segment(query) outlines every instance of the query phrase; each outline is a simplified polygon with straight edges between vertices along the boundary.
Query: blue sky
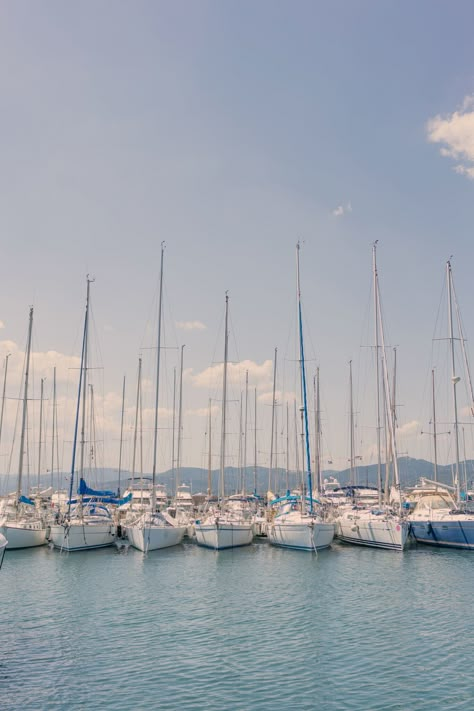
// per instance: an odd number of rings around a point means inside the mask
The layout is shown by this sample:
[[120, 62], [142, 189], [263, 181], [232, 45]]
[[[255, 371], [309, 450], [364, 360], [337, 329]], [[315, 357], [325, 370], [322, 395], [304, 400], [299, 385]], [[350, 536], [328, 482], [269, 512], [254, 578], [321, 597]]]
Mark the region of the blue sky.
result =
[[[474, 113], [469, 99], [474, 93], [473, 5], [469, 2], [80, 2], [4, 2], [0, 9], [0, 226], [2, 237], [1, 322], [2, 354], [14, 350], [19, 364], [24, 347], [29, 303], [35, 305], [36, 398], [41, 376], [51, 385], [54, 358], [78, 356], [86, 273], [94, 274], [93, 298], [97, 359], [103, 369], [95, 374], [104, 427], [104, 463], [114, 466], [118, 456], [121, 378], [127, 374], [127, 436], [130, 440], [137, 359], [140, 350], [151, 346], [161, 241], [167, 244], [165, 262], [167, 346], [185, 345], [183, 464], [203, 465], [205, 419], [202, 415], [210, 396], [218, 397], [218, 379], [200, 387], [198, 375], [222, 357], [222, 325], [225, 289], [231, 297], [234, 361], [249, 361], [251, 387], [257, 386], [260, 399], [259, 460], [268, 459], [269, 361], [276, 346], [281, 360], [279, 390], [295, 391], [295, 241], [302, 240], [302, 285], [310, 371], [321, 367], [326, 455], [342, 468], [348, 457], [348, 362], [352, 357], [357, 371], [360, 448], [368, 462], [373, 441], [373, 398], [368, 371], [370, 333], [371, 243], [379, 239], [379, 268], [389, 343], [398, 347], [399, 426], [408, 434], [399, 447], [413, 456], [429, 456], [427, 437], [416, 435], [430, 418], [427, 384], [432, 364], [432, 340], [447, 259], [451, 255], [467, 338], [474, 328], [470, 299], [473, 216]], [[64, 468], [68, 466], [74, 371], [64, 365]], [[163, 408], [170, 409], [173, 367], [178, 365], [177, 350], [168, 350], [163, 371]], [[169, 415], [162, 414], [160, 469], [170, 467]], [[2, 434], [0, 467], [5, 471], [14, 432]], [[12, 398], [19, 394], [19, 365], [8, 383]], [[152, 378], [152, 352], [143, 350], [148, 376]], [[238, 400], [243, 380], [236, 376], [233, 397]], [[206, 328], [182, 329], [178, 324], [200, 322]], [[32, 444], [38, 426], [31, 414]], [[237, 418], [236, 405], [231, 406], [231, 423]], [[230, 462], [237, 457], [235, 435]]]

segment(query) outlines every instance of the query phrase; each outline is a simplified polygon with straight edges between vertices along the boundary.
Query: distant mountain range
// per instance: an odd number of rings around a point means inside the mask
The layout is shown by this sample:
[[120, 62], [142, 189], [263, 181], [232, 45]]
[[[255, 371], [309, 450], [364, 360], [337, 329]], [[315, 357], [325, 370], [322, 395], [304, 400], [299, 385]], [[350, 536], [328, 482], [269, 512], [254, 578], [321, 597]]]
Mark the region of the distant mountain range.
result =
[[[402, 486], [414, 486], [420, 477], [434, 478], [434, 464], [425, 460], [401, 456], [398, 461]], [[206, 492], [208, 485], [208, 471], [200, 468], [186, 467], [180, 471], [180, 482], [191, 485], [192, 493]], [[116, 469], [103, 469], [95, 472], [87, 478], [88, 485], [97, 488], [118, 490], [118, 473]], [[375, 485], [377, 477], [377, 465], [373, 464], [366, 466], [358, 466], [356, 473], [356, 483], [363, 485]], [[228, 467], [225, 472], [226, 488], [227, 493], [234, 493], [241, 489], [242, 474], [236, 467]], [[286, 491], [286, 470], [277, 469], [272, 472], [272, 489], [275, 493]], [[257, 467], [257, 492], [265, 495], [269, 485], [268, 479], [269, 471], [267, 467]], [[461, 482], [466, 475], [469, 488], [474, 488], [474, 460], [469, 460], [461, 464], [460, 471]], [[157, 475], [157, 483], [163, 483], [170, 493], [175, 492], [174, 473], [170, 470]], [[324, 478], [335, 477], [343, 486], [350, 481], [350, 470], [346, 469], [342, 471], [324, 470]], [[438, 482], [452, 484], [452, 465], [438, 466]], [[0, 479], [0, 493], [15, 490], [15, 478], [13, 474], [8, 478], [3, 475]], [[250, 492], [254, 490], [255, 480], [253, 468], [248, 467], [244, 473], [245, 489]], [[69, 486], [69, 474], [62, 473], [54, 476], [54, 486], [62, 488]], [[217, 493], [219, 472], [215, 469], [211, 475], [212, 492]], [[128, 484], [129, 472], [121, 472], [121, 491], [124, 491]], [[45, 488], [51, 484], [50, 474], [41, 476], [41, 487]], [[296, 473], [290, 472], [289, 483], [291, 489], [298, 485]], [[30, 477], [30, 483], [34, 486], [37, 482], [37, 477]], [[385, 468], [382, 466], [382, 480], [385, 480]], [[26, 489], [28, 479], [24, 477]], [[145, 477], [152, 477], [146, 473]]]

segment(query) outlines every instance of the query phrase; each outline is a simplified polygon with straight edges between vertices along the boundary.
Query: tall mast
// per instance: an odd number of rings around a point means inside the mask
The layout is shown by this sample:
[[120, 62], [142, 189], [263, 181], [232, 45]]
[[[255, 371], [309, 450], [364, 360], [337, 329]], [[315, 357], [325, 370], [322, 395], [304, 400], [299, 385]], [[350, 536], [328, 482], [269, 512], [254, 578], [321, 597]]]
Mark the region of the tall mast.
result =
[[51, 487], [53, 487], [54, 481], [55, 450], [56, 430], [56, 365], [53, 369], [53, 400], [52, 423], [52, 438], [51, 461]]
[[352, 369], [352, 359], [349, 362], [349, 377], [350, 399], [350, 484], [355, 485], [355, 456], [354, 446], [355, 442], [354, 431], [354, 422], [353, 399], [353, 392]]
[[182, 402], [183, 380], [183, 373], [184, 351], [185, 345], [181, 345], [181, 350], [180, 369], [179, 392], [178, 422], [177, 451], [176, 473], [175, 488], [176, 493], [180, 482], [181, 456], [182, 428]]
[[125, 405], [125, 392], [126, 378], [124, 374], [123, 381], [122, 401], [121, 416], [120, 443], [119, 448], [119, 453], [118, 476], [118, 497], [120, 497], [121, 472], [122, 460], [123, 438], [124, 413]]
[[242, 440], [243, 420], [243, 395], [242, 390], [240, 394], [239, 409], [239, 426], [238, 449], [238, 460], [239, 482], [237, 487], [238, 491], [242, 492], [243, 486], [243, 444]]
[[2, 399], [1, 409], [0, 416], [0, 441], [1, 443], [1, 438], [3, 426], [3, 421], [5, 401], [6, 387], [7, 375], [8, 365], [8, 361], [11, 354], [10, 353], [5, 356], [5, 368], [3, 384]]
[[289, 404], [287, 399], [286, 406], [286, 490], [288, 495], [290, 489], [289, 486], [290, 455], [289, 448]]
[[82, 421], [81, 428], [80, 451], [80, 478], [84, 478], [84, 464], [85, 442], [86, 401], [87, 387], [88, 348], [89, 311], [90, 305], [90, 285], [91, 281], [87, 277], [87, 292], [86, 313], [84, 337], [82, 373]]
[[315, 477], [319, 494], [321, 494], [323, 487], [321, 468], [321, 429], [320, 406], [320, 370], [318, 366], [317, 368], [313, 383], [314, 388], [315, 410]]
[[387, 406], [389, 431], [390, 437], [394, 471], [394, 483], [399, 496], [399, 503], [401, 508], [401, 496], [400, 481], [398, 465], [398, 456], [396, 439], [395, 418], [395, 411], [394, 402], [390, 390], [386, 352], [384, 326], [381, 316], [380, 303], [380, 294], [378, 286], [378, 278], [376, 283], [377, 289], [377, 297], [379, 321], [382, 354], [384, 389]]
[[223, 504], [224, 494], [224, 482], [225, 460], [226, 430], [227, 400], [227, 376], [228, 354], [228, 305], [229, 299], [228, 294], [226, 291], [225, 302], [225, 339], [224, 356], [223, 379], [222, 413], [221, 441], [220, 464], [220, 487], [219, 495], [220, 503]]
[[209, 403], [208, 426], [208, 479], [207, 494], [209, 499], [211, 495], [212, 485], [212, 434], [211, 427], [212, 429], [211, 416], [211, 400], [209, 397]]
[[277, 348], [275, 348], [274, 353], [273, 381], [272, 398], [271, 430], [270, 457], [270, 463], [268, 477], [268, 491], [272, 491], [273, 461], [274, 441], [275, 419], [275, 409], [276, 403], [275, 399], [276, 393], [276, 385], [277, 363]]
[[[305, 370], [303, 332], [301, 300], [300, 278], [299, 257], [300, 245], [298, 241], [296, 248], [297, 276], [297, 289], [298, 309], [299, 331], [300, 357], [301, 385], [302, 415], [302, 421], [304, 418], [304, 434], [306, 442], [306, 451], [308, 482], [308, 493], [310, 501], [310, 513], [313, 513], [313, 504], [312, 481], [310, 451], [308, 415], [307, 406], [306, 375]], [[303, 470], [304, 468], [304, 447], [303, 449]]]
[[157, 457], [158, 431], [158, 413], [159, 395], [160, 373], [161, 336], [162, 306], [163, 276], [164, 246], [164, 242], [161, 242], [161, 249], [160, 276], [159, 294], [158, 315], [157, 353], [156, 360], [156, 378], [155, 401], [154, 424], [153, 460], [152, 477], [152, 512], [155, 513], [156, 494], [155, 487], [156, 479]]
[[136, 458], [137, 438], [138, 430], [139, 414], [139, 410], [141, 403], [141, 381], [142, 359], [143, 358], [139, 357], [138, 368], [137, 384], [136, 399], [135, 418], [134, 429], [133, 446], [132, 461], [132, 487], [133, 489], [136, 469]]
[[83, 337], [81, 357], [80, 372], [78, 387], [78, 393], [76, 409], [74, 433], [72, 453], [71, 469], [67, 518], [70, 518], [71, 503], [74, 486], [74, 480], [75, 466], [79, 421], [82, 383], [85, 378], [85, 372], [87, 344], [88, 323], [89, 311], [89, 303], [90, 285], [91, 281], [87, 274], [87, 281], [86, 304], [84, 323]]
[[456, 492], [457, 502], [460, 502], [459, 460], [460, 459], [459, 450], [459, 432], [457, 402], [457, 395], [456, 386], [460, 379], [456, 374], [454, 344], [452, 305], [452, 274], [450, 261], [447, 261], [447, 268], [448, 311], [449, 335], [451, 355], [451, 368], [453, 392], [454, 434], [455, 432], [455, 451], [456, 455], [454, 477], [454, 484]]
[[245, 398], [245, 405], [244, 428], [244, 440], [243, 463], [243, 481], [242, 494], [246, 493], [245, 492], [245, 482], [247, 466], [247, 444], [248, 422], [248, 370], [246, 370]]
[[434, 458], [434, 481], [437, 482], [438, 480], [437, 476], [438, 472], [437, 441], [436, 418], [435, 390], [435, 371], [433, 367], [432, 372], [432, 407], [433, 429]]
[[175, 440], [176, 418], [176, 367], [174, 367], [173, 372], [173, 403], [172, 426], [172, 441], [171, 472], [173, 481], [175, 481]]
[[38, 493], [40, 488], [41, 466], [42, 442], [43, 411], [44, 387], [44, 378], [41, 378], [40, 385], [40, 407], [39, 430], [39, 436], [38, 459]]
[[254, 393], [254, 493], [257, 497], [257, 389], [255, 386]]
[[30, 362], [32, 334], [33, 318], [33, 307], [30, 307], [29, 316], [29, 321], [26, 356], [25, 370], [22, 421], [20, 447], [18, 473], [17, 496], [16, 498], [17, 506], [21, 495], [23, 467], [27, 413], [28, 391]]
[[460, 310], [458, 305], [454, 283], [451, 270], [451, 278], [452, 292], [456, 313], [460, 340], [464, 363], [466, 377], [468, 383], [471, 402], [470, 408], [471, 410], [471, 415], [474, 416], [474, 393], [468, 358], [465, 345], [465, 339], [463, 331]]
[[376, 420], [377, 454], [377, 477], [378, 499], [379, 507], [382, 503], [381, 458], [381, 424], [380, 401], [379, 340], [379, 310], [378, 287], [378, 280], [376, 256], [376, 250], [377, 240], [373, 246], [373, 260], [374, 302], [375, 324], [374, 322], [375, 334], [375, 351], [376, 373]]

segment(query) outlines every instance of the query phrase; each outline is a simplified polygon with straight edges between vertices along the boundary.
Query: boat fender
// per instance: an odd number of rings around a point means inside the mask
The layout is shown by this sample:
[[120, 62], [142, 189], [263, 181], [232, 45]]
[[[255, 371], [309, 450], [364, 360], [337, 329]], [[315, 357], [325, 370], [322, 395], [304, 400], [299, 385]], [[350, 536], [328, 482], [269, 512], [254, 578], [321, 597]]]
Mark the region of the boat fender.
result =
[[122, 527], [120, 523], [118, 523], [116, 529], [116, 534], [118, 538], [122, 538]]
[[431, 535], [433, 534], [433, 530], [431, 522], [428, 522], [427, 525], [427, 532], [430, 536]]

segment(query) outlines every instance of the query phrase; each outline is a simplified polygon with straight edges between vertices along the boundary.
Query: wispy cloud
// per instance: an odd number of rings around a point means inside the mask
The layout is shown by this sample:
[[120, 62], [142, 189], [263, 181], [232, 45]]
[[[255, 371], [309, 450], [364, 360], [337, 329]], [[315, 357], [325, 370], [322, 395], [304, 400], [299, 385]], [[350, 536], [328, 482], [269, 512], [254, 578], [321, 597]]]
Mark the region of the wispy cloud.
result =
[[205, 324], [198, 320], [192, 321], [177, 321], [175, 326], [179, 329], [190, 331], [191, 330], [204, 330], [207, 328]]
[[452, 113], [445, 116], [438, 115], [428, 121], [426, 126], [428, 142], [441, 144], [440, 152], [442, 156], [451, 158], [458, 161], [454, 167], [454, 172], [474, 180], [474, 95], [466, 96], [461, 107]]
[[335, 217], [341, 217], [347, 214], [352, 212], [352, 206], [350, 200], [345, 206], [341, 204], [334, 209], [333, 208], [332, 215]]

